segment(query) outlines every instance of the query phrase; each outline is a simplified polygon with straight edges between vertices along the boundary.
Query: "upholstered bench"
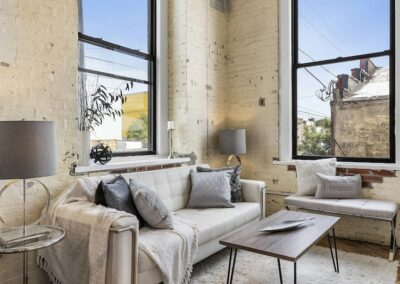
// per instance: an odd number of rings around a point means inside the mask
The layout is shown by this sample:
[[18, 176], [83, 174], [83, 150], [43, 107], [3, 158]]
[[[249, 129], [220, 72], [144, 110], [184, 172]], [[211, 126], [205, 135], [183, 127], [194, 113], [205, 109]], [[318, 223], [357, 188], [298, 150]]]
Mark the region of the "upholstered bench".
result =
[[304, 196], [292, 195], [285, 198], [285, 205], [288, 210], [292, 207], [300, 209], [351, 216], [374, 219], [387, 221], [391, 223], [391, 236], [389, 260], [393, 260], [395, 256], [397, 248], [396, 237], [396, 219], [399, 206], [397, 202], [383, 200], [361, 199], [317, 199], [313, 196]]

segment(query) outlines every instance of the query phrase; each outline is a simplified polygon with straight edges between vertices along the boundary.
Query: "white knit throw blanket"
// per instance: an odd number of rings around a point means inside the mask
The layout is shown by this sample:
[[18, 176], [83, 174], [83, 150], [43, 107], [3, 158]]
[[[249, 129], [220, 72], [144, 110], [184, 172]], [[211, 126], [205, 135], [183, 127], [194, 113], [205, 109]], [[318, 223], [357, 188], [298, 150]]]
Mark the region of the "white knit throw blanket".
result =
[[[43, 223], [59, 226], [65, 229], [66, 233], [65, 239], [53, 246], [38, 251], [37, 263], [49, 276], [52, 283], [68, 284], [72, 283], [81, 284], [79, 283], [101, 284], [105, 283], [108, 240], [110, 226], [115, 219], [133, 215], [108, 208], [92, 203], [95, 189], [102, 178], [98, 177], [88, 180], [78, 179], [72, 187], [61, 194], [50, 208], [49, 213]], [[198, 229], [187, 221], [174, 216], [174, 230], [160, 230], [143, 227], [139, 233], [139, 249], [150, 257], [157, 265], [161, 272], [163, 284], [185, 284], [189, 283], [194, 259], [197, 252], [198, 242]], [[111, 180], [115, 177], [109, 176], [105, 179]]]
[[94, 186], [86, 183], [79, 179], [72, 187], [61, 195], [52, 206], [44, 223], [59, 226], [65, 229], [66, 233], [65, 239], [53, 246], [38, 251], [37, 262], [40, 268], [47, 272], [52, 283], [94, 283], [105, 283], [108, 239], [110, 227], [113, 221], [119, 218], [127, 216], [132, 216], [127, 213], [103, 207], [88, 201], [87, 194], [91, 194], [89, 186]]
[[181, 283], [185, 284], [189, 283], [194, 259], [197, 252], [198, 244], [198, 229], [187, 221], [174, 216], [173, 218], [174, 226], [174, 230], [156, 230], [148, 228], [144, 228], [140, 230], [139, 245], [139, 250], [140, 250], [151, 258], [157, 265], [161, 272], [163, 284], [177, 284]]

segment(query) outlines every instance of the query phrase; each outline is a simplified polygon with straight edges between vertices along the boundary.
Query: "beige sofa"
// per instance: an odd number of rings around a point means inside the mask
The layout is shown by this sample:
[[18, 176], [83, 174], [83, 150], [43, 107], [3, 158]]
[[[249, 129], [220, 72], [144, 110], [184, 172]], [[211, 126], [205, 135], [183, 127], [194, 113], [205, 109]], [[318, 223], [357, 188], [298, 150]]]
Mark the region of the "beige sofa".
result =
[[[169, 210], [180, 217], [194, 222], [199, 230], [199, 246], [195, 261], [196, 263], [224, 248], [219, 243], [219, 239], [239, 229], [256, 222], [263, 217], [264, 207], [265, 183], [259, 181], [241, 180], [244, 202], [236, 203], [234, 208], [185, 209], [190, 191], [190, 179], [189, 172], [194, 166], [183, 167], [151, 171], [123, 174], [126, 179], [133, 178], [139, 179], [150, 186], [155, 190]], [[107, 283], [117, 284], [122, 283], [144, 283], [148, 284], [161, 282], [161, 274], [154, 262], [138, 250], [138, 244], [141, 238], [136, 217], [132, 216], [120, 219], [112, 224], [109, 238], [106, 275]], [[98, 179], [98, 177], [85, 177], [84, 179]], [[86, 184], [96, 184], [90, 182]]]

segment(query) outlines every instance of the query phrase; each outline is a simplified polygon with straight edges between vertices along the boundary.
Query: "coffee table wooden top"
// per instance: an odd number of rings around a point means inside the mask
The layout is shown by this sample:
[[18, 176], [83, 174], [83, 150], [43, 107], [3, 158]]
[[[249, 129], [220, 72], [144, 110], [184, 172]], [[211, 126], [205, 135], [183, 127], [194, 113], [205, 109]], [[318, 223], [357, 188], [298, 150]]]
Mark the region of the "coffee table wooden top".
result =
[[[336, 217], [300, 212], [282, 210], [256, 223], [236, 232], [231, 235], [220, 240], [220, 244], [225, 245], [229, 247], [241, 249], [282, 259], [292, 261], [297, 261], [306, 251], [323, 237], [341, 218]], [[258, 232], [258, 230], [281, 221], [307, 218], [310, 217], [315, 217], [315, 219], [309, 221], [304, 225], [294, 230], [278, 232]]]

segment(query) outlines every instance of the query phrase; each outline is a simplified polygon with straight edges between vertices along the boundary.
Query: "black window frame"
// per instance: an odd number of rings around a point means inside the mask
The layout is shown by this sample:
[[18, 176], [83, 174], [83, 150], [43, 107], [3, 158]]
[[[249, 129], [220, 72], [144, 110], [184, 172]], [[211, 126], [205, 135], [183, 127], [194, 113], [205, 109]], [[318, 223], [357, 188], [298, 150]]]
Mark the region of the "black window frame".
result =
[[[112, 156], [129, 156], [152, 155], [157, 154], [156, 123], [157, 111], [156, 107], [157, 91], [156, 84], [157, 80], [156, 73], [157, 43], [157, 0], [148, 0], [148, 53], [120, 45], [98, 38], [82, 33], [82, 21], [79, 25], [80, 29], [78, 33], [78, 43], [87, 43], [99, 47], [148, 61], [148, 80], [143, 80], [135, 78], [84, 68], [78, 66], [78, 72], [82, 72], [126, 81], [148, 85], [148, 102], [149, 124], [148, 126], [149, 144], [147, 151], [133, 151], [113, 152]], [[78, 0], [80, 12], [79, 15], [81, 21], [83, 17], [82, 8], [82, 0]]]
[[319, 66], [345, 62], [369, 58], [373, 58], [385, 56], [389, 56], [389, 75], [390, 73], [389, 88], [390, 92], [389, 97], [389, 136], [390, 149], [389, 158], [348, 157], [336, 157], [338, 161], [355, 162], [388, 163], [395, 163], [396, 159], [395, 115], [395, 42], [395, 0], [389, 0], [390, 10], [390, 49], [379, 52], [377, 52], [320, 60], [304, 63], [299, 63], [299, 45], [298, 38], [299, 34], [298, 17], [299, 13], [298, 4], [298, 0], [292, 0], [292, 55], [292, 101], [291, 105], [292, 111], [292, 159], [299, 160], [313, 160], [333, 157], [331, 156], [325, 156], [311, 155], [313, 156], [299, 155], [297, 152], [297, 130], [298, 132], [297, 125], [297, 71], [302, 68]]

